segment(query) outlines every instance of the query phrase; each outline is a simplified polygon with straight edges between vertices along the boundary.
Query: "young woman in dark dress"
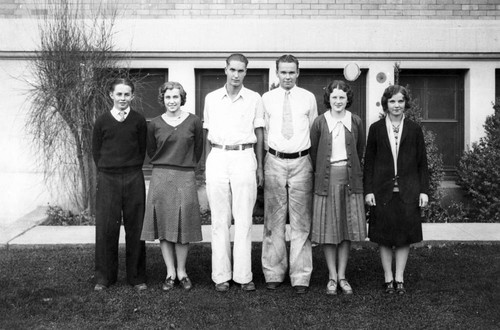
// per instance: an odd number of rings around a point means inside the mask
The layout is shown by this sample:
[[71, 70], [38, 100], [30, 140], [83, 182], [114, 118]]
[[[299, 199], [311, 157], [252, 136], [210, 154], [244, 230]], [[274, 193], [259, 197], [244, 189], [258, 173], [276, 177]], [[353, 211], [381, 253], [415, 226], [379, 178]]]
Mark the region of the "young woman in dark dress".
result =
[[153, 119], [148, 126], [147, 151], [153, 166], [152, 178], [150, 182], [145, 215], [141, 239], [146, 240], [160, 239], [160, 246], [167, 269], [167, 275], [162, 287], [165, 292], [174, 288], [175, 280], [178, 279], [183, 288], [189, 290], [193, 286], [186, 272], [186, 265], [189, 243], [202, 240], [201, 226], [195, 176], [195, 168], [201, 157], [203, 150], [203, 137], [201, 120], [196, 116], [180, 109], [186, 102], [186, 93], [181, 84], [174, 82], [166, 82], [159, 88], [159, 101], [165, 108], [165, 113]]
[[[384, 271], [386, 292], [404, 294], [406, 291], [404, 285], [404, 273], [410, 249], [410, 244], [422, 241], [422, 232], [420, 208], [428, 205], [429, 177], [425, 145], [422, 131], [419, 125], [404, 117], [404, 110], [410, 107], [409, 94], [405, 88], [397, 85], [388, 87], [384, 92], [381, 101], [386, 116], [370, 126], [366, 148], [364, 172], [364, 184], [365, 202], [371, 207], [370, 214], [369, 231], [368, 235], [370, 240], [379, 244], [381, 260]], [[395, 256], [395, 271], [394, 276], [392, 269], [393, 251]]]

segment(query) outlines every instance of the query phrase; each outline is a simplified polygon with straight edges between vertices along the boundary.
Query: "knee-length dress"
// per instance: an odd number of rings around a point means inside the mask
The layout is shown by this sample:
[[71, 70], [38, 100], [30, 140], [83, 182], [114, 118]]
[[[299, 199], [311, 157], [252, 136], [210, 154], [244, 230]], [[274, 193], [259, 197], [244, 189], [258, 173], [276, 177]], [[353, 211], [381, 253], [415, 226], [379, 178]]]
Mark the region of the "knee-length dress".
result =
[[159, 239], [181, 244], [202, 241], [200, 213], [195, 176], [195, 168], [201, 157], [203, 149], [202, 127], [200, 119], [191, 113], [177, 126], [169, 125], [161, 116], [154, 118], [148, 125], [148, 151], [153, 169], [146, 204], [146, 209], [141, 240], [152, 240]]
[[[320, 244], [338, 244], [345, 240], [354, 241], [363, 241], [366, 237], [366, 226], [364, 200], [362, 189], [362, 178], [360, 160], [364, 147], [361, 119], [357, 116], [346, 110], [346, 117], [340, 123], [333, 123], [329, 111], [317, 118], [311, 128], [311, 157], [314, 158], [315, 172], [313, 211], [313, 216], [311, 230], [311, 241]], [[340, 153], [346, 158], [332, 163], [332, 153], [338, 154], [338, 150], [331, 150], [335, 148], [344, 148]], [[341, 139], [340, 143], [335, 143], [334, 139], [339, 137], [339, 130]], [[335, 129], [331, 127], [336, 124], [341, 125]]]

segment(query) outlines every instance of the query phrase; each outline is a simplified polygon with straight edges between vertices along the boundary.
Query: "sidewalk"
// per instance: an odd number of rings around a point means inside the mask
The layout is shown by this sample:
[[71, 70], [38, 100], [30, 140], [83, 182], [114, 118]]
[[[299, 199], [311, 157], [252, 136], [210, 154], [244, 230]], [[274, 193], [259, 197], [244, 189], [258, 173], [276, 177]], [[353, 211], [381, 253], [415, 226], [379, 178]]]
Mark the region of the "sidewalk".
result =
[[[95, 226], [38, 226], [45, 220], [45, 208], [39, 208], [29, 214], [4, 228], [0, 228], [0, 248], [10, 248], [36, 246], [59, 245], [82, 245], [95, 243]], [[448, 242], [459, 242], [496, 243], [500, 244], [500, 223], [423, 223], [423, 233], [424, 241], [419, 245], [438, 244], [442, 244]], [[252, 228], [252, 241], [261, 243], [263, 235], [263, 225], [254, 225]], [[203, 242], [207, 243], [211, 241], [211, 226], [202, 226]], [[125, 243], [123, 227], [122, 228], [120, 238], [120, 243]], [[286, 238], [289, 240], [289, 227], [287, 226]], [[149, 244], [158, 244], [158, 242], [154, 242]]]

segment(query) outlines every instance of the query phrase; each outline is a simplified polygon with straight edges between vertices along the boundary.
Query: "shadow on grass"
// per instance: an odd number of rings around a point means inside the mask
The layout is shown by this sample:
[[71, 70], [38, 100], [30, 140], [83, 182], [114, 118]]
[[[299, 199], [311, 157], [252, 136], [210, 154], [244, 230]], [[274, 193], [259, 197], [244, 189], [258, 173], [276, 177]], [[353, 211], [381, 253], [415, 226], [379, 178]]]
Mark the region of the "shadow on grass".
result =
[[253, 270], [257, 291], [246, 293], [233, 284], [229, 292], [222, 294], [215, 292], [210, 277], [210, 245], [192, 245], [188, 261], [188, 273], [195, 287], [187, 293], [178, 286], [168, 294], [161, 291], [161, 283], [166, 273], [158, 245], [148, 245], [148, 290], [140, 295], [125, 283], [123, 247], [120, 251], [120, 280], [116, 285], [101, 293], [94, 292], [92, 282], [94, 254], [93, 247], [60, 247], [29, 249], [0, 250], [0, 329], [53, 328], [87, 329], [92, 328], [176, 328], [230, 329], [263, 328], [283, 329], [294, 328], [329, 329], [333, 328], [346, 329], [433, 328], [494, 329], [500, 324], [498, 309], [500, 302], [500, 245], [451, 245], [440, 247], [424, 247], [412, 249], [406, 272], [407, 295], [401, 296], [383, 294], [380, 287], [383, 278], [377, 250], [369, 246], [352, 250], [347, 276], [356, 293], [352, 296], [328, 296], [324, 294], [328, 273], [320, 247], [314, 249], [314, 270], [309, 293], [299, 296], [295, 294], [288, 281], [275, 292], [267, 292], [260, 264], [261, 244], [255, 244], [253, 252]]

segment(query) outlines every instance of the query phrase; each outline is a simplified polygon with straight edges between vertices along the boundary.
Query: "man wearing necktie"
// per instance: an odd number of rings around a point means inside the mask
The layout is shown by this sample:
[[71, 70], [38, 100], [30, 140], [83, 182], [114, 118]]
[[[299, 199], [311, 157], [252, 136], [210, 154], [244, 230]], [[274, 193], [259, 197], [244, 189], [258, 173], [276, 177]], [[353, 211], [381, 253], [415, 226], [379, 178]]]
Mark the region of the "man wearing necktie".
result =
[[299, 74], [299, 61], [292, 55], [283, 55], [276, 61], [277, 75], [279, 79], [279, 87], [263, 95], [266, 124], [266, 138], [268, 149], [264, 166], [265, 185], [264, 190], [265, 204], [264, 233], [262, 257], [262, 265], [268, 290], [276, 290], [284, 280], [288, 265], [285, 238], [285, 226], [288, 213], [290, 225], [290, 267], [289, 271], [291, 284], [298, 294], [307, 293], [312, 270], [312, 251], [309, 236], [312, 215], [313, 175], [312, 163], [309, 155], [310, 141], [310, 127], [317, 115], [316, 99], [312, 93], [295, 85]]

